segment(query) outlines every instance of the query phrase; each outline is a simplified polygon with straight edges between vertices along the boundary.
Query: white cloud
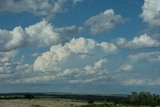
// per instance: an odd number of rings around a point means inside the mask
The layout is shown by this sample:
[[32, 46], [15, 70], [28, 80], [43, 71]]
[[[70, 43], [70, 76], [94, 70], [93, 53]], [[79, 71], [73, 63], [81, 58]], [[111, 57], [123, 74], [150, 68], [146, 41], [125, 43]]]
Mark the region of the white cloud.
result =
[[0, 28], [0, 42], [1, 48], [0, 46], [0, 51], [3, 50], [1, 51], [5, 50], [9, 50], [14, 49], [23, 45], [24, 44], [26, 35], [21, 27], [17, 27], [12, 30], [14, 31], [1, 30]]
[[95, 41], [91, 39], [87, 39], [80, 37], [79, 39], [75, 39], [73, 38], [67, 45], [69, 49], [73, 52], [79, 54], [77, 53], [82, 54], [83, 54], [87, 53], [91, 50], [95, 48], [97, 44], [96, 41]]
[[107, 52], [112, 52], [110, 53], [115, 52], [116, 49], [117, 51], [117, 45], [116, 47], [113, 43], [103, 42], [99, 45]]
[[23, 73], [27, 72], [31, 72], [33, 69], [32, 70], [32, 65], [26, 64], [20, 64], [16, 66], [16, 72], [23, 72]]
[[60, 43], [70, 39], [72, 37], [78, 34], [82, 31], [82, 28], [80, 27], [72, 26], [61, 28], [55, 28], [52, 24], [47, 22], [47, 21], [44, 20], [34, 25], [32, 25], [23, 29], [23, 28], [19, 26], [14, 28], [13, 31], [3, 30], [0, 29], [0, 42], [1, 48], [0, 46], [0, 51], [6, 51], [18, 48], [24, 46], [32, 46], [30, 45], [37, 47], [45, 47]]
[[159, 22], [160, 18], [160, 6], [157, 4], [160, 4], [160, 1], [158, 0], [144, 0], [144, 5], [143, 3], [142, 9], [143, 13], [142, 11], [141, 16], [143, 19], [143, 21], [148, 23], [150, 27], [156, 28], [159, 29], [160, 27], [160, 20]]
[[[85, 66], [84, 68], [78, 68], [66, 69], [56, 72], [38, 72], [34, 71], [30, 72], [32, 66], [26, 64], [22, 66], [18, 66], [17, 69], [17, 70], [21, 71], [21, 77], [19, 79], [15, 79], [11, 81], [7, 81], [10, 83], [36, 83], [53, 82], [67, 82], [72, 84], [79, 83], [87, 83], [103, 79], [107, 77], [107, 71], [101, 70], [101, 69], [105, 67], [106, 61], [106, 59], [101, 59], [90, 65]], [[91, 68], [92, 69], [87, 69], [86, 70], [87, 66]], [[28, 76], [28, 74], [31, 74], [31, 73], [33, 74]], [[34, 74], [35, 72], [35, 76]]]
[[[73, 38], [72, 40], [64, 45], [55, 45], [50, 48], [50, 51], [45, 52], [40, 56], [37, 58], [34, 64], [34, 69], [37, 71], [59, 71], [62, 67], [63, 69], [72, 68], [82, 68], [86, 65], [90, 64], [98, 60], [96, 59], [103, 58], [105, 55], [116, 52], [117, 48], [111, 43], [104, 42], [100, 43], [98, 43], [92, 39], [86, 39], [81, 37], [77, 39], [75, 39]], [[101, 45], [104, 44], [106, 45]], [[98, 64], [97, 65], [98, 67]]]
[[27, 28], [25, 28], [25, 32], [27, 33], [28, 37], [27, 36], [28, 40], [27, 42], [32, 45], [33, 44], [34, 44], [39, 47], [42, 47], [51, 45], [55, 43], [58, 43], [60, 40], [60, 35], [55, 31], [53, 26], [49, 23], [44, 20], [34, 25], [32, 25]]
[[106, 63], [108, 61], [105, 59], [101, 59], [95, 63], [94, 68], [95, 69], [102, 69]]
[[122, 17], [121, 15], [117, 15], [115, 14], [113, 9], [110, 9], [106, 10], [103, 12], [97, 15], [92, 17], [85, 22], [86, 25], [90, 27], [90, 33], [93, 34], [102, 33], [106, 31], [108, 31], [114, 28], [117, 24], [122, 23], [125, 21]]
[[140, 37], [134, 37], [132, 41], [130, 41], [125, 45], [128, 47], [133, 48], [137, 48], [150, 47], [148, 48], [153, 47], [158, 47], [160, 44], [157, 40], [153, 39], [149, 36], [146, 34], [142, 35], [138, 36]]
[[132, 62], [136, 62], [140, 60], [147, 60], [151, 62], [160, 62], [160, 52], [158, 51], [156, 52], [142, 52], [135, 55], [130, 55], [129, 57]]
[[52, 17], [67, 10], [69, 4], [73, 4], [83, 1], [81, 0], [19, 0], [21, 1], [13, 0], [1, 0], [0, 3], [0, 12], [10, 11], [13, 12], [17, 13], [24, 12], [32, 13], [34, 15], [43, 16]]
[[0, 73], [6, 74], [7, 73], [12, 73], [14, 70], [15, 68], [13, 67], [17, 65], [17, 64], [14, 60], [14, 59], [18, 52], [17, 50], [11, 50], [13, 51], [5, 52], [0, 52]]
[[35, 52], [37, 53], [33, 53], [31, 56], [30, 54], [30, 57], [35, 58], [41, 55], [39, 52]]
[[134, 40], [128, 41], [124, 38], [119, 38], [116, 40], [116, 44], [119, 46], [121, 46], [127, 48], [135, 49], [146, 48], [150, 48], [159, 47], [160, 46], [160, 42], [158, 40], [154, 39], [150, 36], [146, 34], [138, 36], [137, 36], [132, 39]]
[[105, 59], [102, 59], [98, 60], [98, 61], [93, 64], [95, 65], [88, 65], [84, 67], [84, 70], [88, 72], [93, 72], [91, 73], [98, 71], [96, 70], [100, 70], [104, 68], [107, 62], [107, 60]]
[[[102, 55], [104, 51], [105, 58], [104, 56], [100, 56], [98, 55], [99, 53], [92, 53], [95, 56], [91, 56], [91, 53], [92, 52], [98, 48], [91, 48], [93, 49], [88, 48], [89, 52], [88, 50], [83, 57], [83, 48], [81, 53], [78, 49], [78, 52], [67, 47], [67, 44], [71, 43], [69, 42], [63, 45], [58, 45], [52, 46], [50, 50], [46, 52], [45, 52], [36, 59], [34, 64], [32, 65], [34, 66], [27, 64], [22, 64], [16, 65], [16, 68], [17, 74], [15, 73], [14, 75], [5, 77], [0, 77], [1, 79], [3, 78], [7, 78], [3, 80], [3, 81], [7, 83], [43, 83], [62, 82], [74, 84], [80, 84], [97, 83], [99, 84], [104, 82], [109, 83], [111, 83], [109, 80], [113, 80], [112, 84], [119, 84], [123, 86], [151, 86], [160, 85], [159, 78], [151, 79], [150, 79], [143, 77], [143, 78], [136, 74], [132, 72], [128, 72], [128, 71], [132, 71], [133, 67], [130, 63], [123, 64], [116, 70], [108, 71], [107, 67], [108, 65], [107, 56], [105, 55], [109, 54], [100, 47], [103, 50], [99, 51], [98, 52]], [[158, 52], [153, 52], [148, 54], [143, 52], [143, 55], [147, 54], [149, 58], [149, 59], [146, 58], [148, 57], [142, 57], [148, 60], [150, 61], [154, 61], [159, 59], [156, 55], [160, 56]], [[128, 58], [134, 58], [130, 60], [132, 61], [135, 60], [136, 55], [135, 56], [131, 56]], [[79, 38], [77, 39], [72, 39], [77, 41], [78, 40], [83, 38]], [[18, 73], [19, 79], [15, 78]], [[93, 40], [91, 39], [85, 39], [86, 41], [89, 40]], [[141, 60], [143, 60], [141, 58], [135, 61]], [[97, 43], [95, 44], [101, 44], [99, 43], [95, 42]], [[15, 56], [13, 55], [8, 55], [11, 56]], [[100, 45], [95, 45], [98, 46]]]
[[99, 43], [92, 39], [87, 39], [82, 37], [77, 39], [73, 39], [69, 42], [63, 45], [59, 44], [60, 45], [53, 45], [50, 49], [50, 50], [41, 54], [35, 61], [33, 65], [33, 70], [31, 65], [26, 64], [18, 65], [15, 69], [20, 72], [19, 75], [21, 75], [19, 79], [13, 79], [7, 82], [12, 83], [33, 83], [50, 82], [54, 81], [55, 82], [59, 82], [78, 83], [87, 83], [104, 79], [105, 78], [110, 75], [106, 68], [106, 65], [108, 62], [106, 58], [105, 59], [106, 55], [111, 54], [117, 51], [117, 49], [113, 50], [114, 49], [109, 48], [109, 46], [113, 47], [109, 44], [111, 43], [106, 43], [110, 46], [101, 45], [102, 43], [104, 44], [105, 42]]
[[150, 78], [129, 78], [131, 79], [127, 79], [123, 81], [121, 81], [121, 84], [125, 86], [159, 86], [160, 84], [160, 78], [148, 79]]
[[129, 80], [122, 81], [122, 85], [127, 86], [139, 86], [146, 85], [146, 80], [142, 79], [127, 79]]
[[122, 37], [116, 39], [116, 44], [120, 46], [122, 46], [128, 41], [124, 38], [120, 38]]
[[72, 26], [68, 26], [61, 28], [55, 28], [55, 30], [58, 34], [59, 32], [59, 35], [63, 35], [62, 39], [65, 38], [67, 39], [65, 40], [70, 40], [70, 38], [71, 38], [78, 35], [79, 34], [83, 31], [83, 28], [81, 27], [77, 27], [74, 25]]
[[109, 76], [109, 74], [106, 68], [106, 65], [108, 62], [106, 58], [107, 54], [112, 54], [117, 51], [116, 45], [115, 47], [114, 44], [106, 42], [99, 43], [92, 39], [88, 39], [80, 37], [81, 38], [75, 39], [73, 38], [70, 42], [66, 43], [63, 45], [61, 44], [52, 46], [49, 51], [43, 53], [39, 56], [37, 58], [32, 66], [28, 64], [24, 64], [18, 65], [16, 67], [16, 71], [17, 71], [19, 76], [21, 76], [17, 79], [13, 78], [14, 76], [8, 81], [6, 82], [13, 83], [34, 83], [55, 82], [67, 82], [72, 84], [75, 83], [87, 83], [95, 81], [101, 80]]
[[119, 70], [122, 71], [131, 71], [133, 67], [131, 64], [123, 64], [120, 68]]

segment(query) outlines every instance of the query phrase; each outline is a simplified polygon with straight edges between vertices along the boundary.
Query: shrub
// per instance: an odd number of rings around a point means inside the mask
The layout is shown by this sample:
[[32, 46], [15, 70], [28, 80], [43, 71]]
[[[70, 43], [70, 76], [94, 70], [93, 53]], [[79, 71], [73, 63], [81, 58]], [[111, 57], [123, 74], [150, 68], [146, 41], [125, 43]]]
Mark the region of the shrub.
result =
[[94, 101], [90, 99], [88, 100], [88, 104], [94, 104]]

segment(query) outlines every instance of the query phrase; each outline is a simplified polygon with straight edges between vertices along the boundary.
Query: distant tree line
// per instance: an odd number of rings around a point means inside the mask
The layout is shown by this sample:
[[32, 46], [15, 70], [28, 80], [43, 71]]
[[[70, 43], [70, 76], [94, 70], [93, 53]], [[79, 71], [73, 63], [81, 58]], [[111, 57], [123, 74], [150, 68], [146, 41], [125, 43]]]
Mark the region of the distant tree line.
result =
[[17, 93], [11, 94], [0, 94], [0, 99], [32, 99], [41, 97], [42, 98], [47, 98], [45, 97], [52, 98], [61, 98], [72, 99], [83, 100], [88, 101], [88, 104], [94, 104], [95, 101], [101, 101], [109, 103], [118, 104], [135, 105], [146, 105], [154, 107], [154, 106], [159, 105], [160, 105], [160, 96], [155, 94], [153, 94], [149, 92], [142, 92], [136, 93], [138, 92], [132, 92], [132, 94], [131, 95], [117, 96], [119, 95], [115, 96], [110, 95], [112, 96], [93, 95], [78, 95], [74, 94], [76, 95], [68, 94], [52, 94], [50, 95], [42, 93], [35, 94], [31, 93], [27, 93], [15, 94]]
[[35, 96], [31, 94], [25, 94], [24, 97], [26, 99], [31, 99], [35, 98]]

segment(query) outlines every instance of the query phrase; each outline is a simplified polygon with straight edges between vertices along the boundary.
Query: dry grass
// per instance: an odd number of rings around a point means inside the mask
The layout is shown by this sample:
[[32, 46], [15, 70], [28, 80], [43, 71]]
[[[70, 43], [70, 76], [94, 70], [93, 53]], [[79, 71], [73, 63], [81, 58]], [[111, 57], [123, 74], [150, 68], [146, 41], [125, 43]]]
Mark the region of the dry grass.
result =
[[75, 100], [61, 99], [38, 99], [28, 100], [22, 99], [19, 99], [15, 100], [0, 100], [0, 107], [79, 107], [83, 105], [85, 105], [88, 103], [79, 101]]

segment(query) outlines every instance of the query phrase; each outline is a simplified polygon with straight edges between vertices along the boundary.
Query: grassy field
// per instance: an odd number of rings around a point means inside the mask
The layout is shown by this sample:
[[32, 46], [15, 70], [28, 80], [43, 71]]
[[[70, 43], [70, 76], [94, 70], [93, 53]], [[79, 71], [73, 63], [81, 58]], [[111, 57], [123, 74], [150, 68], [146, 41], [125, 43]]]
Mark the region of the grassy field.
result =
[[[5, 100], [0, 100], [0, 107], [151, 107], [149, 106], [138, 106], [124, 105], [109, 103], [100, 102], [96, 102], [93, 104], [88, 104], [88, 102], [78, 100], [62, 99], [46, 99], [42, 98], [44, 99], [35, 99], [29, 100], [25, 99]], [[160, 106], [156, 106], [156, 107], [160, 107]]]
[[34, 99], [30, 100], [22, 99], [16, 99], [14, 100], [0, 100], [0, 107], [79, 107], [83, 105], [87, 105], [87, 102], [77, 101], [77, 100], [61, 99]]
[[117, 96], [111, 95], [106, 96], [102, 95], [91, 95], [79, 94], [61, 93], [10, 93], [0, 94], [0, 107], [160, 107], [160, 96], [158, 95], [147, 92], [140, 92], [138, 93], [134, 92], [130, 95], [115, 95]]

